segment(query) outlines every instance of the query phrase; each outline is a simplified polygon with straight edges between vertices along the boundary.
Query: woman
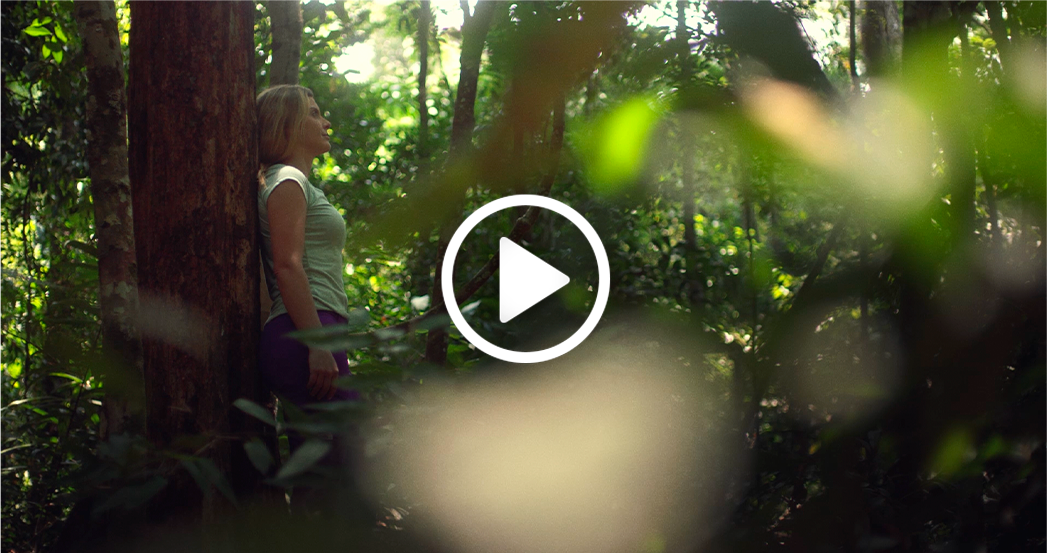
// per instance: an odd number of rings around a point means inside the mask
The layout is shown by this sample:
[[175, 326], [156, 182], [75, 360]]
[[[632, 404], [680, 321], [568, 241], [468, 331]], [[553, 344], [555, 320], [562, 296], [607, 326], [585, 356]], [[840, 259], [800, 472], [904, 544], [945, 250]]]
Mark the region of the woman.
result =
[[[256, 101], [259, 130], [259, 154], [264, 176], [258, 199], [264, 272], [269, 293], [273, 303], [261, 337], [259, 364], [263, 380], [276, 394], [298, 406], [323, 401], [355, 399], [356, 393], [335, 387], [335, 379], [350, 374], [346, 352], [307, 347], [284, 335], [293, 331], [346, 323], [348, 302], [342, 278], [342, 251], [345, 241], [346, 225], [340, 214], [308, 179], [314, 160], [331, 149], [328, 133], [331, 125], [322, 115], [309, 89], [294, 85], [279, 85], [260, 92]], [[289, 437], [292, 451], [296, 450], [303, 440], [293, 431]]]

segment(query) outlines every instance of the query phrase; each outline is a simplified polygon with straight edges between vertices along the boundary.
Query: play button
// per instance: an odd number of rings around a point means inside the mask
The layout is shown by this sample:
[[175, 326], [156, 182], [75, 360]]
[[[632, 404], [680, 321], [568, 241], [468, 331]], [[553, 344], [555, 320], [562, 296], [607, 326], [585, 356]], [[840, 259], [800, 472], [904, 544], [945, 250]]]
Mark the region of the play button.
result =
[[569, 283], [569, 277], [504, 236], [499, 242], [499, 318], [501, 323], [506, 323]]
[[[512, 195], [486, 204], [467, 217], [455, 232], [449, 242], [441, 268], [441, 290], [448, 313], [459, 332], [476, 348], [497, 359], [515, 363], [537, 363], [557, 358], [581, 344], [595, 328], [603, 313], [609, 297], [610, 273], [608, 257], [598, 234], [583, 216], [566, 204], [544, 196], [530, 195]], [[536, 351], [515, 351], [500, 347], [487, 340], [469, 325], [457, 303], [454, 286], [453, 271], [458, 253], [466, 237], [481, 221], [502, 210], [523, 206], [534, 206], [551, 211], [565, 218], [581, 231], [594, 253], [598, 277], [595, 300], [585, 322], [565, 340], [554, 346]], [[511, 240], [503, 237], [499, 242], [499, 320], [504, 324], [527, 311], [569, 283], [569, 277]]]

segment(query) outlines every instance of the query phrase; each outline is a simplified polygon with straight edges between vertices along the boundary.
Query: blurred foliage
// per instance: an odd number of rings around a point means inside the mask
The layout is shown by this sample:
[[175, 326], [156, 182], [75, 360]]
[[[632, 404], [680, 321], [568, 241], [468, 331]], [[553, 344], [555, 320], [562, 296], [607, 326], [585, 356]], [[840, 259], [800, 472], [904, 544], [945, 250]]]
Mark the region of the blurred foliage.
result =
[[[611, 263], [611, 299], [604, 322], [590, 340], [615, 340], [615, 333], [658, 335], [657, 347], [711, 390], [710, 415], [749, 463], [740, 478], [718, 484], [724, 505], [705, 538], [714, 550], [1042, 550], [1045, 476], [1044, 231], [1047, 140], [1043, 67], [1047, 13], [1043, 2], [1001, 2], [1009, 41], [993, 35], [984, 2], [949, 14], [949, 39], [908, 52], [902, 75], [891, 81], [869, 81], [859, 52], [860, 91], [850, 92], [848, 3], [796, 1], [768, 3], [767, 38], [811, 49], [806, 55], [761, 52], [758, 37], [731, 34], [708, 3], [686, 4], [687, 56], [680, 55], [675, 2], [620, 4], [624, 22], [565, 93], [566, 136], [550, 194], [584, 214], [601, 236]], [[425, 420], [417, 397], [435, 384], [502, 372], [451, 328], [447, 368], [424, 365], [425, 327], [388, 329], [429, 312], [440, 214], [450, 210], [436, 188], [468, 182], [462, 214], [509, 192], [536, 193], [545, 174], [553, 131], [548, 109], [522, 122], [506, 104], [518, 82], [540, 44], [557, 44], [555, 30], [590, 15], [584, 2], [512, 3], [497, 16], [487, 41], [476, 101], [476, 148], [460, 167], [446, 168], [454, 110], [461, 29], [434, 20], [427, 102], [430, 143], [419, 149], [414, 1], [378, 4], [305, 2], [300, 84], [310, 87], [332, 125], [332, 151], [317, 162], [314, 179], [347, 219], [349, 236], [344, 277], [353, 315], [350, 327], [310, 338], [348, 345], [354, 375], [340, 384], [358, 390], [366, 401], [303, 412], [281, 402], [278, 413], [241, 399], [236, 407], [282, 431], [298, 431], [309, 444], [290, 456], [285, 435], [276, 453], [251, 436], [242, 440], [244, 452], [274, 490], [326, 485], [342, 477], [325, 462], [332, 446], [324, 438], [370, 420], [369, 463], [384, 464], [407, 434], [378, 409], [397, 405]], [[172, 478], [193, 478], [205, 493], [248, 507], [207, 459], [156, 451], [138, 437], [118, 436], [98, 444], [102, 383], [93, 226], [85, 157], [83, 59], [68, 3], [4, 2], [3, 13], [2, 391], [3, 405], [3, 527], [7, 550], [34, 551], [52, 547], [66, 518], [135, 512]], [[523, 239], [527, 248], [555, 265], [577, 262], [582, 247], [554, 217], [542, 217]], [[410, 529], [428, 508], [396, 482], [385, 482], [378, 497], [385, 529]], [[519, 214], [505, 214], [472, 236], [457, 260], [467, 279], [488, 260]], [[492, 280], [468, 301], [467, 317], [506, 347], [527, 342], [517, 328], [493, 323], [498, 294]], [[296, 529], [272, 520], [256, 534], [230, 523], [241, 544], [280, 543], [282, 530], [322, 549], [335, 547], [310, 523]], [[550, 328], [575, 325], [589, 308], [581, 286], [541, 308]], [[337, 69], [344, 49], [365, 41], [375, 47], [374, 74], [363, 81]], [[265, 2], [256, 4], [256, 83], [266, 87], [270, 36]], [[816, 90], [786, 84], [791, 63], [797, 71], [821, 68]], [[663, 537], [653, 536], [645, 550], [670, 550]], [[554, 52], [540, 64], [569, 63], [566, 52]], [[129, 23], [124, 3], [119, 3], [124, 44]], [[400, 534], [385, 532], [382, 544], [392, 549]], [[74, 502], [86, 498], [91, 505], [70, 515]], [[531, 130], [507, 142], [505, 129]], [[459, 7], [439, 4], [433, 9], [450, 16]], [[824, 86], [833, 87], [840, 98], [825, 101]], [[406, 237], [376, 231], [399, 228]]]

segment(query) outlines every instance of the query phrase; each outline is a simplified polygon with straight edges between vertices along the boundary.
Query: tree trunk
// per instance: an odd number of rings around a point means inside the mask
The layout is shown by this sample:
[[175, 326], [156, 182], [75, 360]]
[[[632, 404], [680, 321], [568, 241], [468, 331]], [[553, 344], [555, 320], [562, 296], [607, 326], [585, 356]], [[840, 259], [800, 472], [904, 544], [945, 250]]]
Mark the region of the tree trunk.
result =
[[418, 157], [423, 164], [428, 159], [428, 119], [427, 96], [427, 85], [429, 49], [429, 31], [431, 24], [431, 9], [429, 0], [421, 0], [417, 23], [418, 27], [416, 40], [419, 60], [418, 94], [419, 116], [419, 124]]
[[[951, 177], [953, 187], [952, 196], [956, 218], [956, 227], [963, 239], [972, 239], [976, 221], [975, 199], [976, 195], [976, 176], [975, 147], [971, 134], [972, 122], [965, 114], [961, 113], [947, 118], [951, 119], [953, 142], [952, 155], [946, 150], [947, 158], [951, 161], [952, 171], [947, 170]], [[968, 37], [968, 31], [965, 19], [960, 19], [959, 24], [959, 37], [961, 45], [960, 77], [959, 82], [962, 90], [971, 90], [978, 85]]]
[[270, 1], [267, 5], [271, 22], [272, 36], [272, 56], [269, 79], [270, 86], [285, 84], [299, 84], [299, 67], [300, 63], [303, 26], [303, 20], [301, 3], [297, 0], [292, 1]]
[[857, 39], [856, 22], [857, 18], [856, 9], [856, 0], [848, 0], [849, 22], [849, 72], [852, 84], [852, 94], [860, 94], [860, 81], [858, 75], [856, 62], [857, 44]]
[[[238, 493], [250, 490], [258, 480], [241, 447], [229, 439], [230, 434], [254, 432], [258, 429], [230, 405], [240, 396], [259, 401], [256, 365], [258, 332], [257, 227], [257, 135], [254, 106], [253, 7], [250, 3], [131, 3], [129, 118], [131, 182], [134, 194], [135, 236], [142, 300], [142, 328], [147, 407], [147, 435], [154, 445], [213, 460]], [[202, 505], [206, 519], [218, 504], [204, 500], [195, 483], [183, 472], [175, 475], [152, 508], [158, 518], [184, 513], [195, 517]]]
[[[697, 151], [695, 134], [686, 121], [681, 120], [679, 125], [680, 145], [682, 215], [684, 226], [684, 264], [687, 276], [686, 292], [687, 300], [692, 305], [699, 305], [704, 300], [704, 279], [697, 267], [698, 252], [697, 237], [695, 227], [695, 209], [696, 191], [695, 158]], [[679, 88], [681, 92], [689, 90], [692, 85], [692, 69], [690, 55], [690, 31], [686, 25], [686, 10], [689, 4], [688, 0], [678, 0], [676, 4], [677, 8], [677, 26], [678, 60], [680, 69]]]
[[483, 0], [477, 4], [474, 14], [465, 21], [462, 32], [462, 46], [460, 58], [461, 72], [456, 94], [451, 136], [450, 153], [452, 157], [459, 157], [472, 146], [472, 137], [475, 126], [475, 104], [480, 66], [485, 43], [498, 2]]
[[860, 33], [861, 37], [861, 47], [864, 58], [866, 75], [874, 78], [890, 76], [896, 70], [901, 57], [902, 36], [901, 23], [896, 3], [877, 0], [864, 0], [862, 4]]
[[585, 89], [585, 100], [583, 106], [583, 115], [587, 117], [592, 114], [599, 96], [600, 76], [599, 66], [590, 73]]
[[1006, 68], [1010, 66], [1010, 46], [1011, 44], [1006, 23], [1002, 15], [1001, 2], [989, 1], [982, 2], [985, 7], [993, 39], [996, 44], [1000, 59], [1000, 63], [1001, 67]]
[[89, 99], [86, 108], [88, 136], [88, 154], [95, 219], [95, 234], [98, 244], [99, 297], [103, 350], [107, 359], [105, 380], [106, 400], [103, 408], [105, 419], [101, 432], [102, 439], [125, 432], [140, 433], [144, 431], [145, 398], [142, 376], [142, 350], [136, 322], [138, 311], [138, 286], [133, 228], [131, 189], [128, 172], [125, 81], [115, 5], [112, 1], [85, 1], [74, 3], [74, 15], [82, 41], [88, 80]]
[[[472, 147], [472, 137], [475, 126], [475, 104], [480, 67], [485, 41], [498, 3], [493, 0], [485, 0], [477, 3], [473, 16], [468, 14], [467, 4], [463, 8], [465, 15], [462, 31], [461, 67], [460, 78], [455, 99], [454, 117], [452, 125], [449, 161], [454, 164]], [[441, 267], [449, 240], [455, 229], [458, 218], [453, 217], [439, 230], [439, 242], [435, 265], [432, 292], [433, 310], [445, 311], [441, 291]], [[428, 332], [426, 348], [426, 360], [437, 365], [445, 365], [447, 350], [447, 335], [444, 329], [436, 329]]]

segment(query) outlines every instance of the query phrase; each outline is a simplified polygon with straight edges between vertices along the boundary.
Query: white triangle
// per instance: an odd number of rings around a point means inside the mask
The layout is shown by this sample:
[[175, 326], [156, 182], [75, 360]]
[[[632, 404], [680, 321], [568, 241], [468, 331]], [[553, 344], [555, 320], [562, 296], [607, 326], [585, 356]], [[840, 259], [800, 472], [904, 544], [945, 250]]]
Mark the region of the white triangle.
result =
[[499, 244], [499, 317], [502, 324], [509, 321], [566, 285], [571, 281], [569, 277], [507, 238], [502, 237]]

